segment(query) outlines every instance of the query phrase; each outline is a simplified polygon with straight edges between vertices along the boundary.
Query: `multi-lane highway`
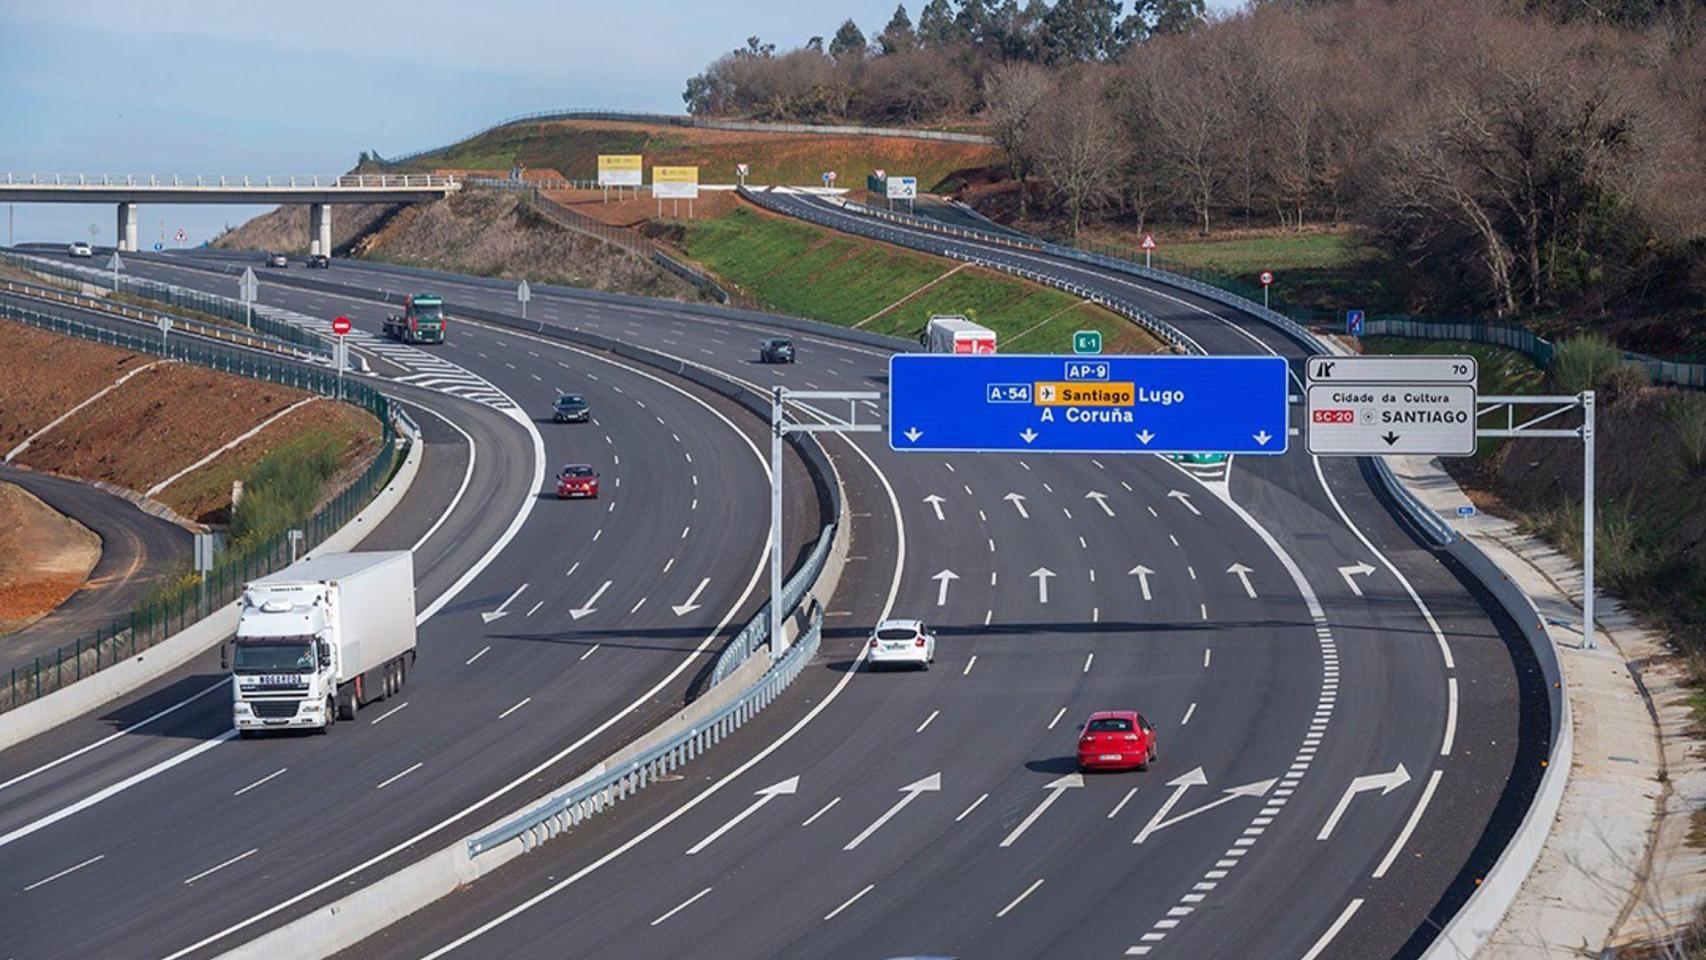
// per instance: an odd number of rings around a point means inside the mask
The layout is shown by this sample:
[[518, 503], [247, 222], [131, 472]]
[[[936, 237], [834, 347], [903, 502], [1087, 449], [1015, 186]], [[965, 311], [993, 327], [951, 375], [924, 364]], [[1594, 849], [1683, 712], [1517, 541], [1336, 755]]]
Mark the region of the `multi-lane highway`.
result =
[[[1355, 463], [1288, 454], [1194, 472], [1156, 458], [896, 454], [876, 437], [826, 442], [846, 490], [854, 542], [820, 657], [782, 701], [686, 771], [352, 950], [359, 957], [764, 956], [1383, 956], [1416, 952], [1525, 807], [1526, 771], [1545, 750], [1525, 649], [1464, 582], [1390, 516]], [[566, 375], [593, 400], [610, 461], [539, 423], [550, 459], [588, 458], [624, 478], [615, 511], [539, 502], [507, 548], [423, 629], [423, 661], [398, 713], [325, 738], [222, 745], [12, 842], [0, 879], [31, 954], [168, 955], [230, 929], [225, 946], [453, 838], [443, 831], [276, 914], [266, 910], [339, 877], [519, 778], [510, 807], [599, 754], [592, 744], [529, 776], [684, 659], [722, 615], [705, 600], [705, 625], [673, 625], [664, 588], [711, 576], [731, 614], [762, 551], [762, 466], [735, 432], [755, 429], [731, 405], [723, 424], [680, 395], [683, 385], [516, 332], [452, 320], [450, 341], [434, 355], [481, 382], [374, 349], [376, 372], [443, 389], [500, 393], [537, 412]], [[863, 390], [882, 385], [886, 351], [821, 332], [800, 335], [797, 366], [758, 367], [754, 319], [535, 287], [530, 317], [644, 345], [761, 386]], [[160, 723], [177, 741], [161, 751], [131, 736], [15, 785], [6, 781], [76, 740], [0, 755], [0, 831], [33, 825], [225, 729], [223, 695]], [[1300, 352], [1261, 322], [1172, 289], [1028, 252], [1007, 253], [1141, 303], [1215, 353]], [[1078, 777], [1071, 767], [1077, 724], [1094, 709], [1140, 709], [1160, 730], [1159, 760], [1145, 773]], [[514, 310], [508, 284], [344, 262], [303, 282], [399, 293], [431, 287], [451, 305]], [[870, 674], [859, 667], [867, 629], [885, 615], [921, 617], [938, 631], [938, 661], [930, 672]], [[503, 471], [482, 494], [479, 528], [509, 521], [527, 445], [502, 411], [482, 407]], [[367, 298], [263, 282], [261, 301], [318, 318], [344, 312], [370, 332], [386, 308]], [[131, 264], [134, 271], [180, 284], [224, 290], [228, 257]], [[449, 580], [467, 558], [443, 556], [418, 568]], [[604, 579], [599, 617], [572, 617]], [[24, 893], [22, 887], [108, 852], [112, 855]], [[525, 582], [503, 621], [478, 621]]]

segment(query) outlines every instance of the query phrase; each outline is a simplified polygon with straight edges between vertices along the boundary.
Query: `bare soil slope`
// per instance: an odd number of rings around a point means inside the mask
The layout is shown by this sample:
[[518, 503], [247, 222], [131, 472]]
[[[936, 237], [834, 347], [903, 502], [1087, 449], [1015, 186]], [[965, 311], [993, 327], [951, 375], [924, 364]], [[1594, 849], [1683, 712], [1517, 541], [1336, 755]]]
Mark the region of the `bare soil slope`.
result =
[[0, 635], [15, 632], [49, 613], [83, 585], [102, 554], [100, 538], [78, 522], [55, 511], [33, 495], [13, 484], [0, 483]]
[[[310, 246], [309, 207], [304, 204], [290, 204], [278, 207], [222, 234], [212, 242], [212, 246], [227, 249], [276, 251], [295, 254], [306, 254]], [[333, 255], [342, 255], [355, 242], [402, 208], [398, 205], [373, 204], [331, 205]]]

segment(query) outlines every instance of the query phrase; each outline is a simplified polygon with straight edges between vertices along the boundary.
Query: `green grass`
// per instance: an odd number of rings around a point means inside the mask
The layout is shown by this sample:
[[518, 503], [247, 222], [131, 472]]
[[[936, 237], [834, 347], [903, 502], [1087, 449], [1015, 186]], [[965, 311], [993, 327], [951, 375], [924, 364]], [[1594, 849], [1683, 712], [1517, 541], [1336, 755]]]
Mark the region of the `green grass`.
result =
[[[1523, 353], [1499, 346], [1472, 342], [1423, 340], [1393, 337], [1370, 337], [1363, 340], [1364, 352], [1372, 354], [1443, 355], [1469, 355], [1476, 358], [1478, 369], [1478, 393], [1482, 395], [1530, 395], [1542, 393], [1546, 385], [1546, 373]], [[1477, 441], [1477, 459], [1485, 459], [1498, 449], [1503, 440], [1487, 438]]]
[[246, 474], [243, 496], [233, 513], [230, 531], [233, 540], [240, 544], [255, 544], [304, 522], [322, 498], [326, 485], [337, 472], [344, 448], [343, 439], [327, 429], [305, 432], [274, 448]]
[[[687, 252], [744, 293], [781, 312], [845, 326], [864, 323], [863, 330], [916, 339], [932, 314], [963, 314], [996, 331], [1003, 350], [1018, 352], [1068, 352], [1072, 332], [1081, 328], [1102, 330], [1106, 352], [1154, 352], [1158, 345], [1134, 325], [1098, 307], [1085, 306], [1067, 294], [980, 269], [967, 268], [948, 274], [960, 264], [740, 208], [721, 218], [687, 223], [682, 243]], [[917, 295], [883, 312], [912, 293]]]
[[1170, 261], [1232, 275], [1253, 278], [1264, 269], [1280, 274], [1298, 270], [1338, 269], [1358, 265], [1372, 258], [1373, 254], [1349, 233], [1306, 233], [1203, 241], [1199, 240], [1172, 241], [1164, 249], [1164, 258]]

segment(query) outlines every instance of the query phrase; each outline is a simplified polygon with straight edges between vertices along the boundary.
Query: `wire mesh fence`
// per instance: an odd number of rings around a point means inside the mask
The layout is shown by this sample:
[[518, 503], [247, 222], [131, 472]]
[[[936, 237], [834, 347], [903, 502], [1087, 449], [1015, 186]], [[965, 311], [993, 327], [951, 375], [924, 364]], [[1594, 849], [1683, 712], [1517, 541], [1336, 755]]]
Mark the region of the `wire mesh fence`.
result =
[[[253, 542], [236, 544], [225, 548], [205, 575], [186, 575], [133, 608], [126, 616], [39, 657], [6, 668], [4, 694], [0, 696], [0, 712], [20, 706], [148, 649], [237, 598], [246, 582], [287, 566], [292, 555], [286, 530]], [[182, 338], [160, 337], [116, 329], [0, 302], [0, 317], [53, 332], [336, 397], [340, 395], [340, 383], [334, 373]], [[357, 514], [389, 477], [398, 455], [392, 401], [364, 383], [342, 382], [341, 398], [375, 415], [382, 423], [382, 446], [357, 480], [318, 508], [300, 527], [304, 535], [299, 550], [313, 549]]]

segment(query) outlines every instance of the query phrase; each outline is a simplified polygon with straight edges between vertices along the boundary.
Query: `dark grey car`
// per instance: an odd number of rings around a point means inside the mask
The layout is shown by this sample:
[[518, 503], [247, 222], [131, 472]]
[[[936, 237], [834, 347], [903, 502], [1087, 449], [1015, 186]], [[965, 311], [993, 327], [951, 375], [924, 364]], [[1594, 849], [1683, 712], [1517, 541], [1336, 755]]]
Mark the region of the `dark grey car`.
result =
[[784, 338], [770, 338], [761, 342], [760, 353], [760, 360], [764, 363], [795, 363], [795, 349], [791, 340]]
[[558, 394], [553, 405], [553, 422], [586, 422], [590, 415], [590, 406], [582, 395], [575, 394]]

